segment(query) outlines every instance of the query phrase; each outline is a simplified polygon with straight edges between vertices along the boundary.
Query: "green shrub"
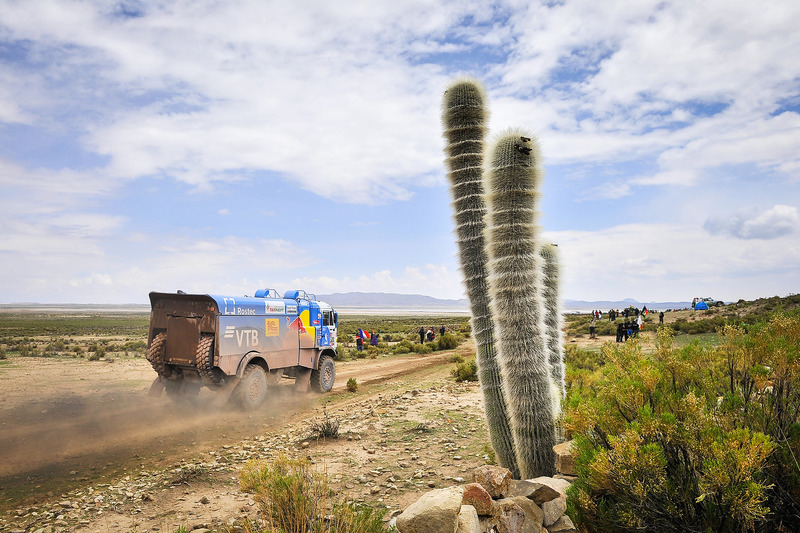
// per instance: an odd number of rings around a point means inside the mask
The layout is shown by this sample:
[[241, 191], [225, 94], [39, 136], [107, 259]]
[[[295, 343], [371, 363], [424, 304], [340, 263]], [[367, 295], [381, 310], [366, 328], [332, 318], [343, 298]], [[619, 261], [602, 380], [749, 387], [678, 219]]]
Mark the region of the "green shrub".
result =
[[404, 354], [413, 352], [415, 347], [413, 342], [405, 339], [394, 345], [393, 349], [392, 349], [395, 354]]
[[463, 356], [460, 354], [455, 353], [450, 356], [449, 361], [455, 363], [462, 363], [465, 361]]
[[474, 360], [457, 364], [455, 369], [450, 373], [456, 378], [456, 382], [473, 381], [478, 381], [477, 366], [476, 362]]
[[266, 532], [317, 533], [378, 533], [383, 531], [382, 518], [386, 511], [347, 503], [342, 499], [336, 499], [325, 474], [314, 471], [310, 461], [303, 459], [292, 459], [282, 455], [271, 462], [260, 460], [246, 464], [240, 476], [241, 489], [253, 495], [267, 524]]
[[430, 344], [415, 344], [414, 347], [414, 352], [422, 355], [429, 354], [433, 352], [433, 346]]
[[[578, 478], [568, 492], [569, 515], [588, 531], [800, 531], [800, 419], [800, 313], [789, 316], [780, 314], [748, 330], [728, 325], [718, 330], [722, 342], [717, 348], [693, 343], [680, 348], [672, 348], [672, 328], [659, 328], [654, 351], [647, 354], [636, 340], [621, 345], [605, 344], [601, 354], [606, 363], [591, 374], [591, 380], [574, 381], [566, 402], [565, 429], [568, 437], [575, 437]], [[588, 355], [575, 352], [572, 359], [586, 362], [583, 373], [595, 364]]]
[[346, 384], [346, 389], [350, 392], [356, 392], [358, 389], [358, 384], [356, 379], [354, 378], [349, 378]]
[[456, 337], [449, 333], [445, 333], [436, 341], [437, 349], [440, 350], [449, 350], [457, 348], [459, 343]]

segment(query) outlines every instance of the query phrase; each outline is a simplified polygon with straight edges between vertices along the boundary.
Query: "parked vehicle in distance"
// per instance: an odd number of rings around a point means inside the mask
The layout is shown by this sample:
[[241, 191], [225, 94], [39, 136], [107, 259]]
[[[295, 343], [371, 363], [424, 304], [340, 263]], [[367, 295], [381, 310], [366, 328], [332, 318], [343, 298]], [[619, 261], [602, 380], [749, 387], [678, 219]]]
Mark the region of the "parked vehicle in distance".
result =
[[702, 298], [693, 298], [692, 303], [692, 309], [696, 308], [696, 305], [701, 302], [705, 303], [709, 307], [720, 307], [726, 304], [722, 301], [716, 300], [712, 298], [708, 297]]

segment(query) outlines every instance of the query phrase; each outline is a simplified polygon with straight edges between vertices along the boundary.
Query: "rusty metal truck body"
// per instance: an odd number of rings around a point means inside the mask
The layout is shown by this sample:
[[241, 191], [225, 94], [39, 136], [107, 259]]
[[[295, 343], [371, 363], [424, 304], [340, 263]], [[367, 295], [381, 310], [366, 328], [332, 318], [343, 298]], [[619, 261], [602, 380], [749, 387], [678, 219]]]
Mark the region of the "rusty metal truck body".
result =
[[262, 402], [268, 383], [276, 383], [281, 376], [295, 377], [298, 389], [304, 390], [310, 385], [315, 390], [326, 392], [332, 388], [335, 377], [336, 338], [337, 314], [330, 305], [316, 300], [315, 296], [300, 290], [287, 291], [281, 298], [274, 289], [262, 289], [252, 297], [234, 297], [214, 295], [150, 292], [151, 313], [147, 356], [158, 376], [151, 391], [159, 394], [164, 389], [173, 396], [195, 392], [204, 386], [225, 393], [234, 394], [245, 407], [254, 408]]

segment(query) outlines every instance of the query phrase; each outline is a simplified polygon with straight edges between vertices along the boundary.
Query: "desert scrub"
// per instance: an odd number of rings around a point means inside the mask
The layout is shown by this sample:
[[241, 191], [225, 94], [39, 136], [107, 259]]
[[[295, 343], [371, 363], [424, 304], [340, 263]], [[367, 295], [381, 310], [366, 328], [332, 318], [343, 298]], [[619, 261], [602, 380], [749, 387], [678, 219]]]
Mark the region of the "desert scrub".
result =
[[456, 382], [473, 381], [478, 381], [478, 370], [476, 362], [474, 360], [457, 364], [455, 369], [450, 374], [455, 377]]
[[356, 379], [354, 378], [349, 378], [346, 384], [346, 389], [350, 392], [356, 392], [358, 389], [358, 384]]
[[311, 427], [310, 429], [312, 437], [318, 440], [330, 438], [334, 439], [338, 438], [340, 422], [337, 418], [332, 418], [328, 416], [327, 411], [323, 408], [323, 416], [322, 420], [316, 420], [311, 423]]
[[437, 346], [437, 350], [450, 350], [454, 349], [458, 347], [459, 343], [458, 339], [454, 335], [449, 333], [445, 333], [444, 335], [440, 337], [436, 342]]
[[342, 497], [336, 497], [329, 485], [327, 475], [313, 470], [311, 462], [305, 459], [294, 459], [282, 455], [270, 462], [261, 460], [247, 463], [240, 476], [240, 486], [243, 491], [253, 494], [267, 525], [261, 532], [266, 533], [290, 532], [295, 533], [378, 533], [383, 531], [382, 519], [386, 510], [347, 503]]
[[800, 419], [800, 314], [776, 314], [770, 320], [750, 327], [748, 333], [736, 326], [726, 326], [719, 331], [721, 344], [717, 347], [696, 343], [674, 348], [671, 328], [658, 329], [654, 352], [644, 353], [638, 341], [605, 345], [601, 354], [607, 363], [596, 371], [590, 384], [574, 381], [568, 399], [564, 427], [576, 440], [578, 478], [568, 493], [570, 516], [589, 531], [800, 531], [800, 464]]

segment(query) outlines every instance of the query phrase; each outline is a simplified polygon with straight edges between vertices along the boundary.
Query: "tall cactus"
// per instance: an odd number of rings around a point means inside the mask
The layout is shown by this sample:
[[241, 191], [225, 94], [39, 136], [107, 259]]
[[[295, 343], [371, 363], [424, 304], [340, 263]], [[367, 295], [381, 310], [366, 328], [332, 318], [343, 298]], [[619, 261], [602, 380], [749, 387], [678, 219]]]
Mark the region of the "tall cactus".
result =
[[541, 245], [540, 254], [544, 261], [543, 269], [544, 283], [545, 324], [547, 331], [546, 339], [549, 358], [554, 420], [560, 416], [561, 400], [566, 396], [565, 381], [565, 370], [563, 354], [563, 335], [562, 328], [563, 324], [562, 311], [560, 303], [560, 274], [558, 250], [557, 245], [548, 243]]
[[555, 456], [553, 448], [556, 442], [552, 402], [549, 356], [547, 348], [542, 296], [543, 260], [539, 254], [536, 203], [541, 176], [539, 149], [529, 136], [522, 132], [512, 130], [499, 137], [493, 149], [486, 182], [488, 279], [498, 352], [498, 357], [511, 425], [517, 464], [522, 478], [553, 475], [555, 470]]
[[485, 91], [480, 83], [471, 79], [461, 79], [453, 82], [445, 92], [443, 100], [443, 122], [447, 144], [446, 151], [460, 261], [471, 309], [471, 325], [477, 348], [476, 357], [490, 440], [500, 464], [509, 469], [515, 477], [519, 477], [500, 371], [496, 355], [486, 276], [486, 250], [484, 244], [484, 215], [486, 211], [482, 178], [484, 140], [488, 115]]

